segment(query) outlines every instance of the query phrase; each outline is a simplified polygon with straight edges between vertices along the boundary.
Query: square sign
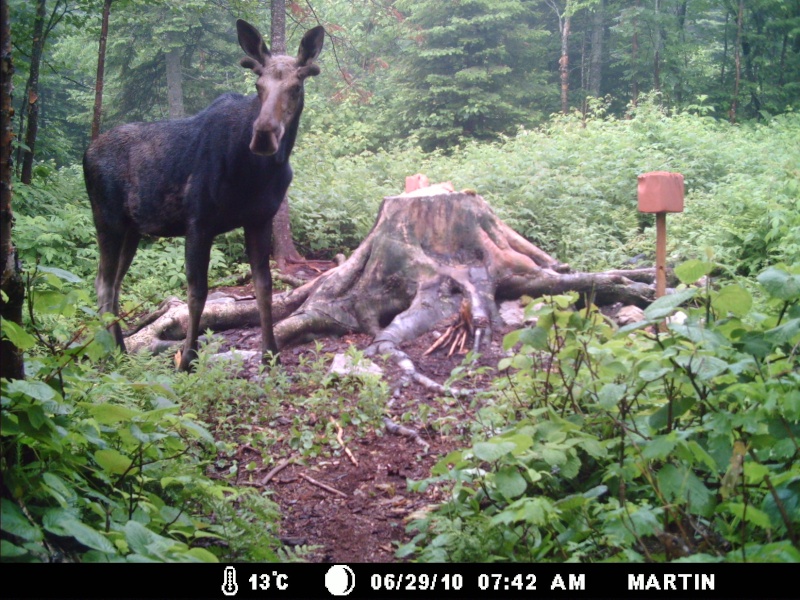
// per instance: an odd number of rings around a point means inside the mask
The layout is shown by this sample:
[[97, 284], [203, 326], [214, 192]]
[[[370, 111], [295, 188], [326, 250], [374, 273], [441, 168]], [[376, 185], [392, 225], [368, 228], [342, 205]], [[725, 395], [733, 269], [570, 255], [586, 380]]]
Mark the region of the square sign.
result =
[[651, 213], [684, 212], [684, 179], [682, 174], [662, 171], [656, 171], [643, 174], [638, 176], [638, 207], [640, 212]]

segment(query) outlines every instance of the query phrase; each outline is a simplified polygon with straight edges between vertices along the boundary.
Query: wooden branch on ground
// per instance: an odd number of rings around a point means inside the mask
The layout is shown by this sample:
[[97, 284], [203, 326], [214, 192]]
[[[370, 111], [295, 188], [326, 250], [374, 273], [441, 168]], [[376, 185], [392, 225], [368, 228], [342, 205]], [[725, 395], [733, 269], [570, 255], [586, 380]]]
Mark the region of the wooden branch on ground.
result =
[[310, 483], [330, 493], [341, 496], [341, 497], [348, 498], [347, 494], [328, 485], [318, 481], [303, 473], [300, 473], [300, 477], [304, 479]]
[[279, 473], [284, 469], [290, 465], [294, 463], [294, 459], [283, 459], [261, 480], [260, 485], [265, 486]]
[[344, 450], [346, 454], [353, 464], [357, 467], [359, 466], [358, 462], [350, 450], [345, 443], [343, 439], [343, 430], [341, 426], [333, 417], [329, 417], [330, 421], [337, 429], [337, 440]]

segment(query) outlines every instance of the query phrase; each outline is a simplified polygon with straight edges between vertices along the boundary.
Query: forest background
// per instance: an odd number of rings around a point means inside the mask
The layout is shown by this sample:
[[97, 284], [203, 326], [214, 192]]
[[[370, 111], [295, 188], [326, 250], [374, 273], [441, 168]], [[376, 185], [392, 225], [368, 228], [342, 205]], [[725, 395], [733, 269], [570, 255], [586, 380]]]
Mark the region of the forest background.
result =
[[[12, 48], [4, 57], [4, 82], [14, 82], [11, 131], [13, 182], [14, 240], [24, 270], [27, 302], [20, 328], [4, 320], [4, 338], [28, 353], [27, 382], [3, 383], [3, 557], [40, 558], [52, 553], [47, 535], [73, 536], [85, 560], [152, 552], [134, 541], [141, 525], [164, 541], [158, 559], [212, 559], [219, 553], [196, 546], [201, 521], [184, 522], [165, 508], [191, 497], [197, 518], [225, 508], [218, 485], [196, 474], [204, 455], [185, 440], [188, 430], [207, 443], [210, 437], [192, 418], [167, 411], [187, 380], [163, 373], [145, 386], [142, 365], [110, 367], [101, 361], [110, 349], [101, 332], [76, 350], [77, 334], [94, 318], [91, 286], [98, 255], [79, 162], [94, 130], [129, 122], [193, 115], [225, 91], [251, 92], [254, 78], [239, 66], [234, 21], [245, 17], [269, 37], [271, 8], [285, 16], [287, 47], [291, 54], [304, 30], [321, 23], [327, 31], [321, 76], [308, 84], [300, 140], [292, 160], [297, 175], [288, 195], [294, 241], [303, 256], [325, 258], [354, 249], [370, 228], [382, 197], [400, 191], [404, 176], [417, 172], [479, 191], [504, 221], [558, 259], [585, 271], [624, 266], [630, 258], [652, 252], [652, 221], [635, 210], [636, 175], [653, 170], [680, 171], [686, 178], [687, 210], [670, 221], [670, 261], [689, 264], [683, 275], [713, 274], [736, 291], [706, 290], [706, 306], [738, 319], [744, 333], [725, 329], [727, 367], [706, 372], [707, 394], [690, 367], [671, 378], [652, 361], [682, 361], [661, 348], [645, 347], [632, 372], [668, 390], [651, 398], [678, 402], [684, 386], [707, 404], [711, 390], [728, 389], [715, 378], [734, 377], [759, 387], [764, 428], [749, 431], [739, 419], [754, 400], [731, 396], [724, 443], [709, 433], [706, 413], [681, 404], [688, 417], [679, 441], [671, 424], [649, 440], [653, 470], [608, 472], [608, 480], [640, 479], [639, 525], [613, 528], [613, 518], [624, 520], [609, 503], [582, 521], [547, 531], [547, 507], [520, 506], [539, 480], [523, 457], [536, 433], [499, 408], [494, 426], [474, 433], [487, 438], [501, 420], [516, 433], [507, 452], [465, 451], [455, 484], [471, 491], [454, 496], [458, 509], [430, 526], [435, 544], [421, 535], [401, 552], [431, 559], [481, 559], [478, 549], [512, 559], [525, 538], [546, 558], [548, 551], [589, 559], [613, 556], [593, 537], [597, 526], [632, 558], [648, 553], [641, 538], [682, 519], [723, 520], [715, 555], [745, 557], [746, 536], [768, 560], [796, 560], [800, 475], [796, 462], [799, 404], [797, 390], [797, 343], [800, 247], [800, 2], [796, 0], [462, 0], [168, 1], [11, 0], [6, 3]], [[182, 240], [144, 241], [122, 292], [126, 311], [147, 310], [184, 286]], [[163, 435], [195, 458], [175, 468], [191, 480], [156, 480], [132, 458]], [[246, 261], [240, 232], [220, 237], [212, 256], [212, 280], [240, 274]], [[604, 407], [628, 402], [618, 380], [594, 371], [587, 393]], [[115, 389], [115, 398], [171, 414], [169, 423], [87, 402]], [[562, 466], [582, 457], [584, 470], [606, 455], [574, 442], [546, 458]], [[275, 516], [268, 501], [243, 493], [241, 528]], [[706, 501], [678, 516], [672, 508], [688, 480]], [[135, 518], [132, 497], [119, 489], [135, 480], [150, 503], [148, 519]], [[587, 477], [581, 502], [561, 512], [583, 511], [600, 496], [600, 482]], [[98, 78], [98, 53], [104, 9], [109, 15], [104, 78]], [[467, 481], [467, 463], [493, 464], [484, 482]], [[694, 332], [686, 332], [694, 353], [721, 356]], [[486, 542], [498, 522], [525, 535]], [[447, 537], [456, 515], [475, 537]], [[110, 442], [108, 427], [121, 422], [137, 429]], [[70, 429], [74, 452], [63, 452], [60, 427]], [[597, 423], [597, 438], [613, 450], [612, 437]], [[667, 455], [678, 446], [686, 451], [678, 468]], [[563, 351], [536, 342], [520, 352]], [[97, 373], [75, 359], [78, 354], [95, 361]], [[521, 358], [513, 365], [523, 374], [534, 368]], [[247, 558], [259, 558], [254, 548], [234, 548]], [[13, 81], [5, 75], [8, 57], [14, 61]], [[493, 499], [488, 516], [481, 493]], [[687, 463], [704, 473], [690, 478]], [[89, 460], [75, 448], [92, 447]], [[637, 418], [621, 408], [620, 420]], [[718, 481], [732, 471], [735, 482]], [[552, 488], [553, 503], [564, 494]]]

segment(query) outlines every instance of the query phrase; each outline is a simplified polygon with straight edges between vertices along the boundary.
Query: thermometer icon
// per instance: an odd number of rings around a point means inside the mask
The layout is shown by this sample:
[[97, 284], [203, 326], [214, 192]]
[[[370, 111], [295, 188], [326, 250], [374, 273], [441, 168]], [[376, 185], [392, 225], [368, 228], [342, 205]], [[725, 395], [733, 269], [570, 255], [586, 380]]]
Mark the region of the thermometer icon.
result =
[[224, 572], [224, 582], [222, 585], [222, 591], [225, 596], [233, 596], [237, 594], [238, 590], [238, 585], [236, 582], [236, 572], [234, 566], [226, 566]]

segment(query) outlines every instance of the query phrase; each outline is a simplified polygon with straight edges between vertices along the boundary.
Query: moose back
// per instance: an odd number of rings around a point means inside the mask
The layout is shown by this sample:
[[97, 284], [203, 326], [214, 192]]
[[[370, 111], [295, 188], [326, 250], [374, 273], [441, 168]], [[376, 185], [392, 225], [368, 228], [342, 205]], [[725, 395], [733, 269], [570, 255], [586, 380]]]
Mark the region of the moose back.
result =
[[[289, 161], [303, 110], [304, 79], [321, 71], [313, 62], [323, 47], [324, 33], [322, 26], [311, 29], [303, 36], [297, 58], [270, 54], [259, 31], [241, 19], [237, 22], [238, 42], [248, 56], [240, 64], [257, 74], [257, 94], [248, 98], [234, 93], [221, 96], [202, 112], [190, 118], [154, 123], [136, 123], [120, 126], [96, 138], [84, 154], [84, 175], [96, 228], [101, 259], [95, 284], [100, 312], [119, 314], [120, 285], [135, 255], [141, 236], [185, 236], [189, 321], [179, 368], [187, 371], [196, 357], [200, 318], [207, 298], [209, 261], [212, 242], [217, 235], [243, 226], [262, 327], [262, 354], [278, 352], [273, 332], [269, 257], [272, 221], [293, 177]], [[118, 320], [110, 327], [119, 347], [125, 348]]]

